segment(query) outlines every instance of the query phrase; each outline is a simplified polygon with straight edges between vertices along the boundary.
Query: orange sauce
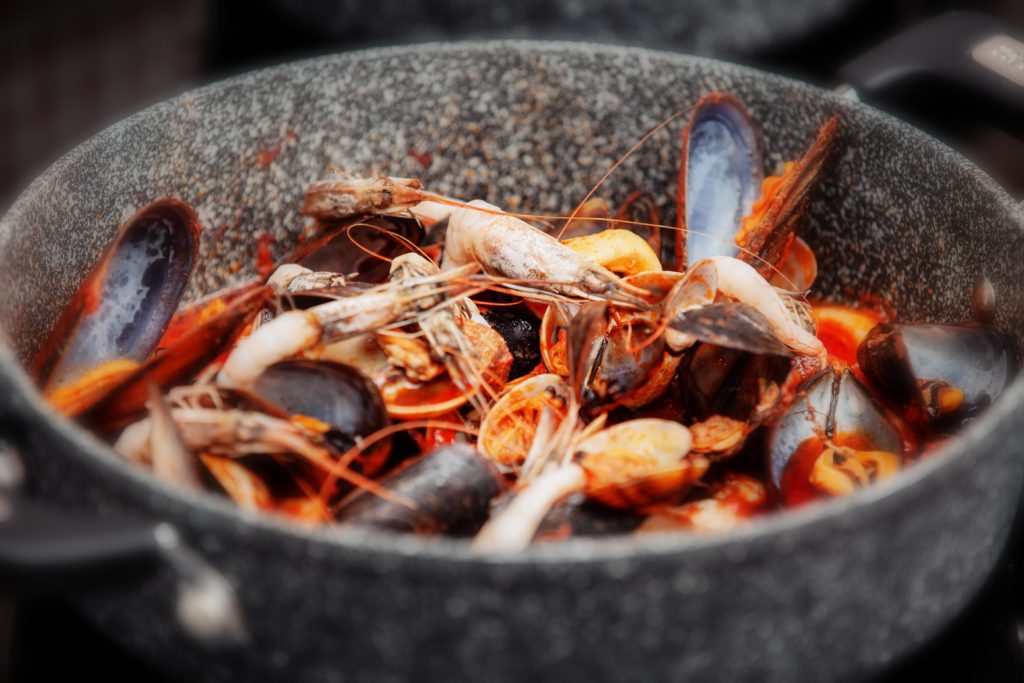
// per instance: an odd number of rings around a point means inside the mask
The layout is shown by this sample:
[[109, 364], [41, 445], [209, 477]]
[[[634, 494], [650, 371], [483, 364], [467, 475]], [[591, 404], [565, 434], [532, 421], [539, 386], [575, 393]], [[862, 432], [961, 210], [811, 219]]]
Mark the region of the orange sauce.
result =
[[[815, 487], [810, 480], [817, 459], [825, 450], [825, 441], [819, 436], [812, 436], [799, 445], [789, 461], [782, 474], [780, 486], [780, 494], [783, 505], [787, 507], [796, 507], [818, 499], [827, 498], [828, 494]], [[859, 450], [872, 450], [876, 448], [871, 438], [864, 434], [856, 432], [842, 432], [835, 435], [832, 440], [833, 444]]]
[[857, 349], [864, 338], [873, 327], [883, 321], [883, 317], [875, 311], [832, 304], [814, 306], [812, 311], [817, 329], [817, 336], [825, 346], [831, 358], [841, 361], [859, 373], [857, 362]]

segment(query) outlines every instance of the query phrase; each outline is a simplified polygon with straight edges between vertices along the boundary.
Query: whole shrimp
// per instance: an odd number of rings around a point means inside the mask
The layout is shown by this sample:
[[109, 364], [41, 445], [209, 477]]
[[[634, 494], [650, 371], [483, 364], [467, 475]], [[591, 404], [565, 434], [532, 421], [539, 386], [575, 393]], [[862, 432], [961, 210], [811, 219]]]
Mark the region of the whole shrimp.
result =
[[460, 202], [424, 191], [418, 181], [398, 178], [379, 177], [375, 178], [347, 178], [314, 183], [307, 191], [303, 213], [321, 220], [331, 221], [362, 214], [387, 215], [410, 215], [429, 224], [448, 220], [442, 266], [445, 271], [477, 263], [486, 274], [527, 282], [540, 289], [575, 298], [608, 300], [642, 308], [644, 291], [625, 282], [607, 269], [581, 256], [552, 236], [482, 200]]
[[164, 474], [178, 483], [194, 487], [198, 486], [194, 454], [236, 458], [247, 455], [262, 454], [296, 459], [321, 471], [334, 473], [355, 485], [377, 495], [388, 495], [375, 482], [352, 470], [336, 467], [337, 453], [325, 441], [324, 433], [300, 421], [293, 421], [254, 410], [223, 406], [223, 398], [216, 388], [208, 386], [185, 386], [172, 391], [169, 404], [153, 387], [150, 392], [151, 415], [127, 426], [114, 444], [114, 450], [130, 460]]
[[402, 326], [418, 320], [435, 307], [453, 305], [458, 299], [479, 291], [479, 287], [467, 280], [460, 280], [458, 275], [467, 275], [477, 267], [472, 265], [449, 273], [407, 278], [386, 283], [350, 296], [343, 296], [311, 308], [285, 312], [259, 327], [232, 350], [217, 376], [216, 383], [225, 387], [246, 389], [271, 365], [313, 348], [368, 332]]

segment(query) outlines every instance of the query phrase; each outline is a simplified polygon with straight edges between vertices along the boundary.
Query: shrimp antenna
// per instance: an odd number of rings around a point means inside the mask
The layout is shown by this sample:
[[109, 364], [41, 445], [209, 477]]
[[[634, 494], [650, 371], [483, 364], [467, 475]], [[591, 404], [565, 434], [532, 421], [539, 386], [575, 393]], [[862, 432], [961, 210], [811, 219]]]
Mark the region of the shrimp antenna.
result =
[[576, 219], [578, 214], [586, 203], [619, 166], [652, 137], [670, 123], [688, 111], [687, 109], [681, 109], [674, 112], [660, 122], [643, 136], [626, 152], [616, 161], [612, 165], [590, 190], [572, 212], [562, 227], [557, 237], [561, 239], [569, 224]]

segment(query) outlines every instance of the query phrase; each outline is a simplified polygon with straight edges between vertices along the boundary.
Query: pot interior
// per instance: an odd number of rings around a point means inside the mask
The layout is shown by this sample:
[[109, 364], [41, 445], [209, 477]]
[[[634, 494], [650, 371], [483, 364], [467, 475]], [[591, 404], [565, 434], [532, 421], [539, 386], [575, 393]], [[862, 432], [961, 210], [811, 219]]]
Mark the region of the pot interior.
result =
[[[1021, 353], [1024, 312], [1020, 258], [1024, 252], [1019, 221], [1008, 198], [970, 164], [910, 128], [872, 110], [798, 83], [722, 63], [642, 50], [560, 44], [497, 43], [411, 47], [318, 59], [258, 72], [190, 93], [121, 122], [70, 153], [27, 190], [0, 226], [0, 323], [20, 361], [27, 364], [118, 225], [144, 204], [162, 197], [179, 197], [196, 208], [203, 223], [201, 261], [187, 295], [193, 298], [254, 276], [259, 248], [267, 245], [278, 258], [295, 245], [306, 225], [299, 212], [305, 186], [335, 166], [355, 174], [379, 173], [421, 178], [426, 187], [462, 199], [482, 198], [520, 213], [567, 214], [622, 153], [673, 111], [688, 112], [698, 97], [714, 89], [729, 92], [746, 103], [761, 131], [767, 172], [806, 149], [829, 114], [841, 113], [839, 149], [814, 198], [805, 236], [817, 252], [820, 272], [814, 295], [843, 302], [869, 295], [887, 303], [903, 321], [969, 321], [971, 284], [983, 272], [994, 282], [998, 311], [996, 323]], [[683, 114], [657, 133], [615, 171], [598, 192], [614, 207], [634, 190], [645, 189], [656, 197], [664, 223], [673, 223]]]

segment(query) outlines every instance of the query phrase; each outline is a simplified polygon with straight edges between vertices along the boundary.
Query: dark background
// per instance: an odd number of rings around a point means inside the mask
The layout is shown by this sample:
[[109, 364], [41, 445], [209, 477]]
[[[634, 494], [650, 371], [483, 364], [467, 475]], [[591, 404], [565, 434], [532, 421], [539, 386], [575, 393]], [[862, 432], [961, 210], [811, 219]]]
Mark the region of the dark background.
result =
[[[124, 116], [196, 85], [253, 68], [317, 54], [407, 41], [417, 27], [397, 24], [386, 34], [369, 35], [356, 30], [325, 30], [325, 24], [307, 21], [285, 7], [285, 0], [166, 0], [159, 2], [124, 0], [43, 0], [0, 9], [0, 208], [5, 207], [36, 174], [78, 143]], [[1024, 559], [1024, 535], [1018, 531], [999, 570], [971, 608], [927, 648], [894, 667], [882, 680], [991, 681], [1024, 680], [1024, 598], [1019, 567]], [[59, 599], [14, 602], [0, 599], [0, 681], [73, 680], [85, 675], [107, 681], [160, 681], [159, 672], [116, 648]], [[851, 58], [897, 31], [939, 13], [956, 9], [988, 13], [1013, 22], [1024, 35], [1024, 0], [854, 0], [844, 15], [805, 34], [756, 50], [736, 50], [715, 55], [834, 88], [837, 70]], [[1024, 143], [985, 123], [974, 102], [924, 88], [880, 104], [963, 150], [1018, 197], [1024, 198]], [[385, 0], [363, 3], [368, 12]], [[637, 44], [635, 37], [623, 37], [622, 42]], [[453, 28], [451, 38], [460, 37], [459, 29]]]

